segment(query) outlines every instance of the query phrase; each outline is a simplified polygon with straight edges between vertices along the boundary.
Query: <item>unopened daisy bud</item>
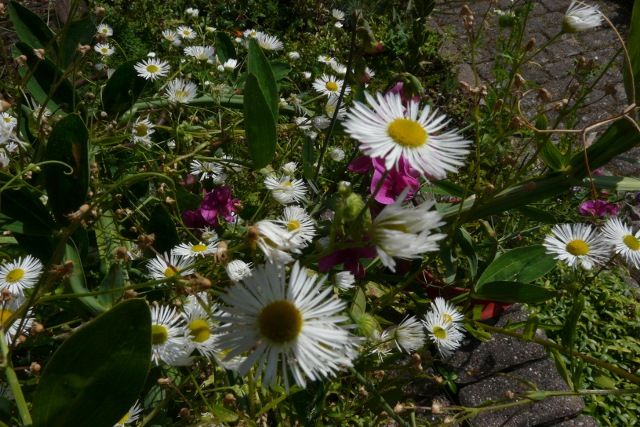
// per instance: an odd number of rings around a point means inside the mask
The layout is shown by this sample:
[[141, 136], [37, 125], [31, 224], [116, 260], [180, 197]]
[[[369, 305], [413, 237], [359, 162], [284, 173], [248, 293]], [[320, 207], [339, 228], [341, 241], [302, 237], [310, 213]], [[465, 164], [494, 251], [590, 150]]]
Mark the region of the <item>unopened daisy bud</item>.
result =
[[598, 27], [602, 22], [602, 15], [597, 7], [588, 5], [581, 1], [573, 0], [565, 13], [562, 24], [562, 31], [566, 33], [571, 33], [583, 31]]
[[545, 88], [542, 88], [538, 89], [538, 99], [541, 101], [546, 103], [551, 101], [552, 99], [552, 95], [550, 91]]
[[365, 207], [365, 203], [361, 196], [355, 193], [351, 193], [350, 195], [346, 197], [345, 204], [345, 208], [343, 212], [343, 216], [346, 222], [350, 222], [354, 221], [359, 217], [360, 213]]
[[530, 51], [534, 49], [536, 45], [536, 41], [535, 37], [531, 37], [527, 43], [524, 48], [526, 52], [527, 51]]
[[134, 290], [133, 289], [129, 289], [124, 292], [124, 298], [126, 299], [130, 299], [138, 297], [138, 293]]
[[385, 376], [385, 371], [383, 370], [376, 370], [372, 372], [372, 374], [373, 378], [377, 380], [382, 380]]
[[352, 190], [352, 186], [350, 182], [346, 181], [340, 181], [338, 184], [338, 192], [343, 195], [347, 195], [351, 194]]
[[403, 404], [399, 402], [394, 406], [394, 411], [396, 414], [400, 414], [406, 411], [406, 406]]
[[[303, 77], [308, 80], [308, 78], [309, 80], [312, 76], [311, 72], [306, 71], [302, 73]], [[25, 60], [26, 62], [26, 58], [25, 56]]]
[[220, 241], [216, 247], [217, 251], [214, 255], [215, 262], [223, 264], [228, 260], [228, 245], [226, 241]]
[[522, 88], [526, 82], [526, 81], [523, 76], [518, 73], [516, 73], [516, 74], [514, 77], [514, 87], [516, 90]]
[[96, 6], [93, 11], [94, 14], [98, 17], [104, 17], [106, 14], [106, 10], [105, 8], [100, 6]]
[[232, 281], [237, 283], [241, 281], [252, 274], [252, 263], [246, 263], [241, 260], [234, 260], [229, 262], [225, 268], [227, 274]]
[[72, 213], [67, 215], [68, 220], [71, 222], [77, 222], [83, 219], [83, 218], [87, 213], [90, 209], [90, 205], [88, 204], [83, 204], [78, 210]]
[[358, 394], [360, 398], [366, 399], [369, 395], [369, 394], [364, 386], [360, 386], [360, 387], [358, 390]]
[[197, 273], [195, 273], [189, 280], [189, 285], [195, 289], [196, 291], [200, 291], [204, 290], [209, 289], [212, 287], [212, 282], [207, 278]]
[[464, 4], [460, 11], [460, 15], [463, 16], [473, 16], [473, 12], [468, 5]]
[[237, 400], [235, 396], [231, 393], [226, 393], [223, 399], [223, 404], [228, 407], [234, 407], [236, 403]]
[[34, 322], [31, 329], [31, 335], [36, 335], [40, 333], [44, 332], [45, 328], [44, 325], [38, 322]]
[[167, 196], [165, 199], [165, 203], [169, 205], [173, 205], [177, 202], [175, 200], [170, 197]]
[[224, 66], [221, 64], [217, 66], [217, 70], [220, 72], [224, 72], [225, 70]]
[[21, 55], [15, 58], [15, 62], [19, 65], [23, 65], [27, 62], [27, 58], [28, 59], [26, 55]]
[[296, 60], [300, 58], [300, 55], [297, 51], [293, 51], [288, 53], [288, 57], [292, 60]]
[[[33, 52], [35, 56], [42, 60], [45, 58], [45, 50], [41, 48], [37, 48], [39, 49], [33, 49]], [[90, 47], [89, 48], [90, 50]]]
[[157, 384], [161, 386], [167, 386], [171, 384], [171, 379], [167, 377], [161, 377], [157, 379]]
[[379, 332], [380, 328], [377, 321], [375, 319], [371, 314], [365, 313], [361, 315], [356, 319], [353, 319], [357, 326], [358, 331], [360, 335], [370, 338], [375, 337]]
[[442, 405], [439, 400], [435, 400], [432, 402], [431, 409], [431, 413], [434, 414], [438, 414], [442, 413]]
[[41, 366], [40, 364], [36, 362], [32, 362], [29, 368], [29, 371], [34, 375], [39, 375], [41, 371]]
[[0, 100], [0, 112], [4, 112], [9, 110], [11, 108], [12, 104], [4, 100]]
[[515, 395], [514, 391], [508, 390], [505, 393], [505, 397], [508, 399], [514, 399]]
[[149, 234], [142, 234], [138, 237], [137, 242], [137, 243], [141, 250], [143, 250], [151, 246], [152, 246], [155, 241], [155, 235], [156, 234], [153, 233]]
[[330, 152], [329, 154], [331, 159], [334, 161], [338, 162], [342, 161], [345, 157], [345, 153], [344, 152], [341, 148], [337, 147], [333, 147]]
[[185, 407], [184, 407], [180, 409], [179, 413], [179, 417], [184, 419], [188, 419], [191, 418], [191, 411], [189, 408]]
[[411, 364], [414, 369], [418, 371], [422, 371], [423, 369], [421, 356], [417, 353], [412, 353], [411, 356]]

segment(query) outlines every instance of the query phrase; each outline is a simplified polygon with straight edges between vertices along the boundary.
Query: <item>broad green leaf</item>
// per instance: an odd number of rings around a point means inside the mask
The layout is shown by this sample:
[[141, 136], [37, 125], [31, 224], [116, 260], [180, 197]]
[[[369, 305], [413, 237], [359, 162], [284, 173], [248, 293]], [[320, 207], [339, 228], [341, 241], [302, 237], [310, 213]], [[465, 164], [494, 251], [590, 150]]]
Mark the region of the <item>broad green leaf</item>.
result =
[[[15, 47], [19, 55], [24, 55], [28, 58], [26, 64], [31, 74], [27, 87], [40, 105], [46, 105], [52, 111], [58, 107], [67, 112], [73, 112], [76, 100], [74, 88], [58, 67], [48, 58], [41, 59], [36, 56], [32, 47], [22, 42], [17, 42]], [[48, 100], [51, 100], [56, 106], [49, 104]]]
[[124, 282], [124, 275], [122, 265], [118, 263], [114, 263], [110, 267], [108, 272], [101, 283], [99, 289], [101, 291], [109, 291], [109, 293], [102, 294], [97, 297], [98, 302], [105, 307], [111, 307], [122, 298], [124, 291], [123, 292]]
[[504, 302], [537, 303], [545, 301], [554, 297], [556, 292], [539, 286], [523, 283], [511, 281], [495, 281], [484, 283], [472, 294], [473, 298]]
[[634, 2], [633, 8], [631, 16], [630, 26], [626, 43], [627, 50], [629, 53], [632, 70], [632, 74], [631, 76], [626, 62], [623, 67], [623, 74], [626, 92], [629, 104], [633, 101], [631, 80], [635, 82], [635, 95], [636, 103], [638, 103], [640, 99], [640, 2]]
[[88, 131], [79, 115], [71, 114], [59, 121], [53, 129], [49, 138], [46, 149], [47, 160], [55, 160], [69, 165], [72, 169], [71, 174], [69, 168], [59, 164], [47, 164], [45, 168], [46, 186], [49, 198], [49, 203], [57, 220], [61, 222], [67, 222], [66, 215], [76, 211], [86, 200], [89, 182], [88, 139]]
[[119, 421], [138, 397], [145, 383], [151, 360], [151, 317], [147, 303], [140, 299], [132, 299], [123, 302], [80, 328], [58, 348], [46, 365], [33, 396], [33, 427], [111, 427]]
[[45, 48], [49, 46], [54, 37], [53, 31], [34, 13], [22, 5], [15, 1], [11, 1], [7, 7], [10, 19], [13, 25], [15, 31], [19, 39], [23, 42], [35, 48]]
[[[65, 248], [64, 261], [71, 261], [73, 264], [73, 270], [66, 280], [72, 291], [76, 294], [84, 294], [89, 292], [89, 291], [86, 285], [86, 280], [83, 267], [82, 262], [77, 249], [73, 242], [69, 241]], [[94, 314], [97, 314], [105, 311], [106, 307], [94, 296], [85, 296], [77, 298]]]
[[25, 188], [11, 189], [3, 191], [0, 195], [0, 211], [7, 219], [5, 219], [6, 223], [14, 222], [14, 227], [17, 226], [16, 222], [20, 222], [22, 230], [18, 232], [22, 234], [37, 236], [50, 236], [56, 225], [50, 213], [42, 203], [38, 197]]
[[531, 206], [525, 206], [518, 208], [520, 212], [532, 220], [542, 223], [551, 224], [555, 224], [558, 222], [556, 217], [551, 213], [547, 211]]
[[470, 274], [471, 278], [474, 278], [476, 276], [478, 267], [478, 259], [473, 240], [470, 234], [461, 226], [456, 232], [455, 237], [456, 241], [460, 247], [467, 260], [469, 264]]
[[133, 106], [145, 87], [146, 80], [138, 76], [137, 72], [135, 71], [134, 66], [139, 60], [131, 60], [120, 65], [109, 79], [102, 92], [102, 98], [103, 108], [110, 116], [114, 116], [127, 110]]
[[524, 283], [528, 283], [542, 276], [555, 267], [556, 263], [555, 259], [545, 252], [545, 248], [541, 245], [536, 245], [532, 246], [514, 249], [504, 253], [490, 264], [481, 275], [476, 284], [476, 290], [478, 290], [485, 284], [491, 282], [497, 282], [514, 281]]
[[434, 186], [444, 191], [444, 194], [449, 195], [460, 197], [464, 197], [466, 192], [464, 188], [456, 184], [449, 180], [444, 179], [433, 182]]
[[565, 320], [565, 322], [559, 334], [562, 340], [562, 344], [567, 348], [572, 349], [574, 344], [577, 331], [577, 325], [585, 305], [585, 299], [584, 295], [580, 295], [574, 300], [570, 311]]
[[291, 68], [288, 62], [280, 61], [272, 61], [270, 64], [272, 70], [276, 81], [279, 81], [283, 79], [291, 72]]
[[268, 165], [273, 159], [275, 155], [277, 142], [276, 122], [255, 75], [249, 73], [245, 86], [244, 97], [244, 121], [246, 133], [246, 138], [249, 150], [249, 155], [253, 162], [255, 168], [259, 169]]
[[61, 69], [67, 69], [74, 59], [81, 56], [77, 49], [79, 45], [90, 45], [96, 32], [96, 28], [89, 16], [69, 23], [68, 23], [60, 34], [60, 49], [57, 62]]
[[363, 315], [366, 311], [366, 297], [362, 289], [358, 289], [355, 296], [350, 309], [350, 313], [353, 319], [357, 319]]
[[[255, 39], [251, 38], [249, 41], [247, 68], [249, 75], [247, 79], [247, 85], [249, 80], [250, 75], [254, 75], [263, 94], [266, 102], [274, 116], [277, 120], [278, 114], [278, 107], [279, 101], [278, 88], [274, 74], [269, 62]], [[247, 101], [245, 98], [245, 106]]]
[[229, 59], [236, 59], [236, 53], [235, 48], [231, 39], [227, 33], [221, 32], [216, 32], [214, 44], [216, 53], [220, 62], [224, 63]]
[[590, 189], [592, 181], [596, 188], [624, 192], [631, 192], [640, 191], [640, 179], [629, 177], [607, 176], [594, 176], [590, 179], [586, 178], [582, 185]]
[[548, 167], [555, 171], [565, 170], [564, 157], [555, 145], [551, 141], [548, 137], [542, 144], [539, 152], [539, 156]]

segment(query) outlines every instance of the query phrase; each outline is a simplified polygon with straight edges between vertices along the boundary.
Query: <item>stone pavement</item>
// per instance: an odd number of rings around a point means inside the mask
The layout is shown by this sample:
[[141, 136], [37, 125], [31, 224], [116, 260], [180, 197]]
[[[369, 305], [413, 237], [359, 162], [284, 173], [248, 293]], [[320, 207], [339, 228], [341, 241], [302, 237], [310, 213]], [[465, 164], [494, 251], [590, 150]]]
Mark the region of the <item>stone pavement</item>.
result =
[[[555, 101], [568, 97], [568, 92], [575, 83], [571, 75], [580, 57], [602, 66], [618, 53], [620, 45], [614, 32], [605, 24], [597, 29], [575, 34], [564, 34], [558, 43], [536, 57], [535, 61], [526, 65], [524, 75], [528, 82], [547, 89]], [[525, 0], [436, 0], [436, 7], [431, 17], [434, 24], [447, 34], [451, 34], [443, 48], [443, 53], [461, 64], [459, 78], [473, 84], [473, 75], [469, 66], [464, 64], [469, 57], [468, 39], [463, 28], [460, 10], [466, 3], [475, 14], [475, 26], [479, 25], [488, 10], [505, 9], [511, 4], [523, 4]], [[627, 105], [622, 80], [621, 68], [624, 63], [620, 54], [615, 63], [598, 83], [589, 97], [586, 107], [578, 111], [578, 128], [624, 110]], [[533, 10], [530, 15], [524, 42], [534, 37], [537, 46], [541, 46], [560, 30], [561, 22], [570, 0], [533, 0]], [[487, 47], [478, 53], [478, 76], [485, 81], [492, 80], [492, 64], [496, 53], [497, 19], [495, 12], [487, 15], [486, 29], [483, 33], [483, 45]], [[597, 5], [624, 36], [628, 28], [633, 0], [585, 0], [588, 4]], [[640, 148], [612, 161], [608, 168], [613, 174], [629, 176], [640, 176]]]

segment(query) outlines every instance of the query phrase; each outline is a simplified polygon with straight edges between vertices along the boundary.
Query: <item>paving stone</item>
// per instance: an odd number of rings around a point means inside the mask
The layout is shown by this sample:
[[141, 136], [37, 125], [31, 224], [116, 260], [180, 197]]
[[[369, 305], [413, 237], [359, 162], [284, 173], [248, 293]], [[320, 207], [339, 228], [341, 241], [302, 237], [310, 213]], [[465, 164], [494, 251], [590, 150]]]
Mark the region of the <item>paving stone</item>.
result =
[[590, 416], [580, 415], [580, 416], [549, 426], [550, 427], [598, 427], [598, 423]]
[[[547, 353], [544, 347], [538, 344], [525, 342], [514, 338], [495, 333], [489, 341], [480, 343], [474, 340], [460, 348], [447, 362], [455, 371], [458, 375], [457, 383], [462, 384], [468, 384], [501, 371], [512, 369], [527, 362], [541, 359], [547, 357]], [[510, 323], [524, 322], [527, 318], [527, 313], [518, 305], [514, 305], [497, 321], [496, 326], [503, 327]], [[543, 336], [540, 332], [538, 336]]]
[[[510, 392], [516, 394], [531, 390], [527, 382], [534, 383], [539, 390], [552, 391], [565, 391], [569, 388], [557, 372], [554, 363], [549, 359], [544, 359], [527, 364], [507, 373], [489, 378], [462, 388], [459, 394], [459, 398], [461, 405], [474, 407], [490, 401], [503, 401]], [[573, 396], [554, 397], [531, 403], [527, 403], [502, 410], [481, 413], [469, 422], [473, 427], [522, 427], [546, 425], [578, 415], [584, 409], [584, 404], [581, 398]]]

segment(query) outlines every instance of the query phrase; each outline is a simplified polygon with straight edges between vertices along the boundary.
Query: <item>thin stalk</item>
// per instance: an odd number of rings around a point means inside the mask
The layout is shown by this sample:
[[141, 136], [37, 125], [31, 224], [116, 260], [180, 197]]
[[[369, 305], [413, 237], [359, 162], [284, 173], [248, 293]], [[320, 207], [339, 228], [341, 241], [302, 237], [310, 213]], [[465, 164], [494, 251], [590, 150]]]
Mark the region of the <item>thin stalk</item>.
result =
[[19, 414], [24, 426], [30, 426], [33, 424], [26, 401], [23, 394], [17, 377], [13, 368], [9, 354], [9, 350], [6, 341], [4, 328], [0, 328], [0, 347], [2, 356], [2, 360], [0, 365], [4, 371], [11, 390], [15, 399]]

